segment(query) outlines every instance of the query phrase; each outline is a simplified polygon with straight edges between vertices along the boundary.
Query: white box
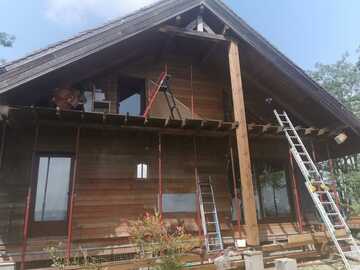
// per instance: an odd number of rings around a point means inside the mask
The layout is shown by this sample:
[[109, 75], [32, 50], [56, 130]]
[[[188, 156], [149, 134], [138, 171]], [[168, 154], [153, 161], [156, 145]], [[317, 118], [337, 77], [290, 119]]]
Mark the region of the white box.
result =
[[295, 259], [283, 258], [279, 259], [277, 259], [275, 260], [275, 264], [276, 270], [297, 270], [297, 263]]
[[13, 262], [0, 262], [0, 270], [15, 270], [15, 263]]

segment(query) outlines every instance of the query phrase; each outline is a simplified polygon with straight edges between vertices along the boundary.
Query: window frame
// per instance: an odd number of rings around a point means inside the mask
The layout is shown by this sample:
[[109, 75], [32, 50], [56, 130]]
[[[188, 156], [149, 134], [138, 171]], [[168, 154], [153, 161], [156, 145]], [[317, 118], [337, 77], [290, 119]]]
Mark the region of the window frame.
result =
[[281, 171], [284, 172], [285, 181], [286, 185], [286, 190], [287, 198], [289, 205], [289, 213], [285, 215], [279, 215], [277, 214], [273, 216], [266, 216], [264, 212], [265, 210], [263, 198], [263, 189], [264, 187], [261, 182], [259, 178], [260, 174], [259, 175], [257, 170], [255, 173], [255, 178], [257, 191], [259, 198], [259, 205], [260, 211], [258, 220], [260, 224], [264, 224], [276, 222], [292, 222], [294, 218], [293, 197], [291, 190], [291, 185], [292, 185], [286, 160], [278, 160], [258, 159], [255, 163], [267, 163], [265, 164], [278, 163], [278, 168], [272, 172], [277, 172]]
[[[71, 152], [66, 152], [42, 151], [36, 153], [35, 158], [33, 162], [33, 177], [31, 185], [32, 195], [30, 207], [31, 212], [30, 221], [30, 236], [34, 237], [41, 236], [61, 236], [67, 234], [67, 226], [70, 207], [70, 199], [71, 189], [73, 181], [74, 169], [74, 159], [75, 155]], [[46, 158], [71, 158], [69, 180], [68, 186], [69, 184], [67, 195], [68, 195], [67, 202], [66, 216], [63, 220], [49, 221], [35, 221], [35, 211], [37, 192], [39, 167], [40, 163], [40, 159], [45, 157]]]

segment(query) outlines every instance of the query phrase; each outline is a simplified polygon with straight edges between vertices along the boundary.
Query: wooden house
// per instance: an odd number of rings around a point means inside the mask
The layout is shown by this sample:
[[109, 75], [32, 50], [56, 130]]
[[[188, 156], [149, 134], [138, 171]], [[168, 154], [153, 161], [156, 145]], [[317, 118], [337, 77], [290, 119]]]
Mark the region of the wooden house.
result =
[[[360, 151], [360, 122], [340, 103], [219, 0], [163, 0], [141, 10], [38, 51], [0, 67], [1, 138], [0, 143], [0, 236], [1, 257], [23, 263], [46, 259], [44, 248], [52, 243], [63, 242], [68, 257], [78, 245], [103, 252], [115, 246], [118, 253], [127, 253], [129, 241], [128, 224], [146, 212], [159, 211], [170, 227], [180, 223], [194, 235], [202, 235], [197, 182], [202, 178], [211, 178], [224, 245], [233, 245], [235, 239], [247, 239], [247, 245], [257, 247], [269, 241], [287, 240], [290, 236], [302, 234], [318, 222], [314, 216], [314, 210], [300, 173], [289, 156], [289, 146], [273, 114], [273, 109], [286, 110], [317, 162]], [[343, 138], [341, 145], [333, 139], [338, 136]], [[157, 86], [166, 83], [166, 90]], [[241, 212], [236, 210], [240, 200]]]

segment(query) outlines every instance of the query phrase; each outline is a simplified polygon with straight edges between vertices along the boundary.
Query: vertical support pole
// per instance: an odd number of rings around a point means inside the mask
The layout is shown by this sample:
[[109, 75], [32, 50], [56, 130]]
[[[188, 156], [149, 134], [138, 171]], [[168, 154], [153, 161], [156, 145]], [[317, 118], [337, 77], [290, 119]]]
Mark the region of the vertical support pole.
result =
[[202, 233], [200, 209], [200, 202], [199, 197], [200, 195], [199, 190], [199, 186], [198, 179], [199, 181], [198, 164], [198, 152], [196, 140], [196, 138], [194, 135], [193, 140], [194, 160], [194, 170], [196, 189], [196, 219], [198, 227], [199, 238], [201, 239], [202, 237]]
[[237, 186], [237, 182], [235, 170], [234, 156], [233, 147], [231, 142], [231, 138], [229, 139], [230, 151], [231, 166], [232, 170], [233, 185], [235, 200], [236, 208], [236, 212], [237, 224], [239, 236], [240, 237], [242, 236], [241, 229], [241, 212], [240, 201], [238, 197]]
[[159, 187], [158, 194], [158, 210], [160, 215], [164, 214], [163, 213], [163, 205], [162, 201], [163, 193], [163, 187], [162, 168], [162, 136], [159, 132], [158, 139], [158, 168], [159, 184], [158, 189]]
[[30, 176], [28, 189], [27, 193], [25, 211], [24, 216], [23, 237], [21, 255], [21, 262], [20, 269], [23, 270], [25, 269], [25, 259], [27, 248], [27, 243], [29, 235], [30, 209], [33, 191], [32, 191], [34, 179], [35, 164], [36, 154], [38, 144], [39, 128], [38, 124], [36, 124], [34, 138], [32, 153], [32, 159], [31, 163]]
[[334, 194], [335, 200], [338, 208], [340, 209], [340, 200], [339, 195], [337, 191], [337, 184], [335, 178], [335, 172], [333, 160], [331, 157], [330, 152], [329, 146], [328, 144], [326, 145], [328, 160], [328, 164], [331, 175], [334, 178], [332, 179], [335, 183], [332, 186], [332, 191]]
[[191, 64], [190, 69], [190, 79], [191, 95], [191, 110], [192, 118], [194, 118], [194, 96], [193, 81], [193, 67]]
[[0, 149], [0, 169], [2, 168], [3, 164], [4, 155], [5, 147], [6, 137], [7, 129], [7, 125], [6, 120], [3, 120], [2, 129], [2, 133]]
[[252, 180], [250, 153], [247, 129], [245, 110], [244, 98], [242, 80], [241, 76], [240, 61], [238, 46], [235, 41], [230, 41], [228, 56], [229, 60], [229, 66], [232, 90], [232, 95], [235, 121], [239, 122], [239, 126], [236, 130], [236, 135], [239, 159], [239, 164], [241, 179], [243, 205], [246, 231], [248, 244], [252, 246], [260, 245], [259, 230], [257, 222], [256, 205], [255, 197]]
[[75, 156], [74, 161], [74, 165], [73, 170], [71, 187], [70, 194], [70, 202], [68, 220], [67, 232], [68, 231], [67, 239], [66, 258], [69, 263], [71, 256], [72, 236], [72, 235], [73, 213], [75, 200], [75, 195], [76, 197], [75, 191], [77, 175], [77, 171], [79, 154], [79, 152], [80, 134], [81, 128], [77, 126], [76, 133]]
[[294, 166], [293, 157], [291, 151], [289, 151], [290, 171], [292, 183], [292, 187], [294, 196], [294, 203], [296, 216], [298, 227], [299, 232], [302, 233], [303, 233], [303, 219], [301, 209], [301, 203], [299, 191], [297, 183], [298, 183], [296, 175]]
[[317, 157], [315, 147], [313, 140], [310, 141], [312, 153], [312, 157], [315, 164], [317, 163]]

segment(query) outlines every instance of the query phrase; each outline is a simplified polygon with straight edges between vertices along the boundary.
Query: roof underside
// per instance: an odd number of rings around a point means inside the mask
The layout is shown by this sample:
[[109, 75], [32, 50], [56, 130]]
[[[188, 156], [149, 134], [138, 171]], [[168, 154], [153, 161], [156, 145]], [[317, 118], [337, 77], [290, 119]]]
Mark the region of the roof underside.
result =
[[[80, 79], [102, 71], [115, 66], [120, 66], [135, 61], [148, 54], [156, 55], [161, 45], [166, 41], [166, 34], [158, 32], [159, 25], [174, 24], [174, 18], [181, 13], [183, 26], [197, 16], [199, 6], [204, 5], [206, 9], [204, 16], [207, 22], [215, 31], [220, 32], [225, 24], [232, 30], [227, 33], [239, 42], [242, 71], [244, 82], [248, 118], [265, 122], [272, 118], [272, 108], [264, 103], [265, 97], [272, 97], [275, 105], [286, 110], [301, 124], [306, 126], [351, 128], [353, 132], [360, 134], [360, 122], [334, 98], [312, 80], [299, 68], [273, 47], [220, 1], [216, 0], [165, 0], [127, 16], [90, 31], [85, 32], [71, 39], [54, 45], [23, 58], [5, 65], [0, 70], [0, 90], [2, 103], [10, 103], [21, 94], [23, 105], [31, 104], [31, 98], [37, 95], [42, 95], [46, 89], [52, 89], [70, 77]], [[200, 52], [212, 50], [211, 61], [216, 73], [222, 73], [227, 77], [227, 45], [223, 43], [213, 49], [213, 44], [205, 41], [179, 39], [175, 40], [182, 50], [195, 57]], [[31, 88], [31, 95], [27, 94], [29, 90]]]

